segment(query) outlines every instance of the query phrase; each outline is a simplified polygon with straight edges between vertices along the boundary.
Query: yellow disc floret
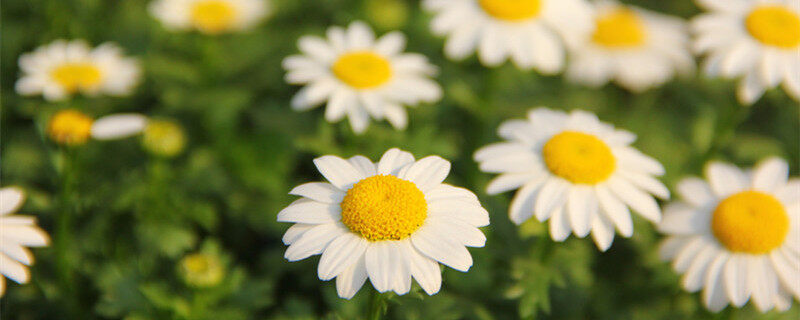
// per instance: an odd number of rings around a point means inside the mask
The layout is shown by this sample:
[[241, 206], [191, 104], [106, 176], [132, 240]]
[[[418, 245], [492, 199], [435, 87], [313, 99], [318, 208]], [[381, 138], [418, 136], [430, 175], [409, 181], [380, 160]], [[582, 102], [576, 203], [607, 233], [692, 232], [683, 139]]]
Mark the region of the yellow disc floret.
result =
[[191, 9], [191, 20], [193, 25], [202, 32], [210, 34], [216, 34], [227, 30], [231, 28], [236, 18], [237, 11], [228, 1], [216, 0], [203, 0], [195, 3]]
[[622, 9], [612, 10], [597, 17], [595, 21], [596, 26], [592, 37], [592, 41], [597, 44], [605, 47], [620, 48], [627, 48], [639, 46], [645, 42], [646, 34], [646, 30], [644, 24], [634, 11], [624, 8]]
[[533, 18], [539, 15], [541, 10], [541, 4], [540, 0], [479, 0], [479, 3], [482, 9], [489, 15], [500, 20], [513, 21], [518, 21]]
[[80, 90], [89, 90], [98, 86], [102, 79], [102, 74], [99, 68], [90, 63], [67, 63], [60, 66], [53, 68], [50, 74], [53, 80], [60, 85], [63, 89], [69, 93], [74, 93]]
[[596, 184], [605, 180], [615, 171], [616, 160], [608, 146], [594, 135], [573, 131], [564, 131], [550, 138], [544, 146], [542, 152], [544, 161], [550, 172], [565, 179], [577, 184]]
[[773, 196], [757, 191], [745, 191], [730, 196], [719, 203], [713, 213], [711, 227], [714, 235], [729, 251], [754, 254], [761, 254], [769, 252], [782, 244], [786, 237], [789, 230], [789, 218], [783, 205]]
[[385, 83], [391, 78], [392, 72], [391, 65], [387, 59], [375, 53], [368, 51], [358, 51], [344, 54], [339, 57], [332, 67], [332, 71], [336, 77], [345, 83], [353, 87], [361, 89], [371, 88], [379, 86]]
[[766, 5], [758, 7], [750, 12], [745, 21], [745, 25], [748, 32], [757, 40], [765, 45], [774, 46], [782, 48], [793, 48], [800, 45], [800, 18], [798, 14], [782, 6], [774, 5]]
[[424, 194], [418, 189], [414, 183], [389, 175], [377, 175], [362, 180], [354, 185], [348, 192], [341, 203], [342, 214], [342, 221], [350, 230], [371, 241], [398, 240], [406, 238], [419, 228], [424, 222], [427, 216], [427, 204]]
[[50, 120], [47, 127], [47, 134], [52, 140], [59, 144], [72, 146], [84, 144], [90, 137], [93, 119], [82, 113], [76, 110], [70, 109], [60, 111], [53, 116]]

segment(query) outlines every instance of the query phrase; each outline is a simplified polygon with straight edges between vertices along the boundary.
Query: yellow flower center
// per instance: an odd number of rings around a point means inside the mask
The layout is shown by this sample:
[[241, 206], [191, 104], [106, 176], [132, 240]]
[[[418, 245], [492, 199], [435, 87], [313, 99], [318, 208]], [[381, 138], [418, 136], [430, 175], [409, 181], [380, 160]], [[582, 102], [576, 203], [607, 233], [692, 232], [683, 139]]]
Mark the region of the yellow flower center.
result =
[[643, 44], [646, 37], [646, 30], [644, 24], [634, 11], [623, 8], [608, 12], [597, 17], [595, 21], [596, 26], [592, 37], [592, 41], [597, 44], [602, 46], [616, 48], [626, 48], [635, 47]]
[[414, 183], [389, 175], [377, 175], [362, 180], [357, 183], [349, 190], [341, 203], [342, 215], [342, 222], [352, 231], [371, 241], [398, 240], [406, 238], [419, 228], [424, 222], [427, 216], [427, 204], [424, 194], [418, 189]]
[[84, 144], [89, 139], [93, 122], [93, 119], [78, 111], [70, 109], [60, 111], [53, 116], [50, 120], [47, 127], [47, 133], [51, 139], [57, 143], [71, 146]]
[[177, 155], [182, 152], [186, 144], [186, 137], [182, 128], [174, 122], [162, 120], [151, 120], [148, 124], [144, 131], [142, 139], [142, 143], [145, 149], [155, 155], [166, 157], [172, 157]]
[[228, 1], [218, 0], [203, 0], [195, 3], [191, 10], [191, 21], [196, 28], [202, 32], [212, 34], [218, 33], [227, 30], [232, 26], [237, 14], [236, 10]]
[[389, 61], [385, 58], [377, 54], [367, 51], [359, 51], [342, 54], [332, 66], [332, 71], [340, 80], [353, 87], [361, 89], [376, 87], [385, 83], [390, 79], [392, 72]]
[[486, 13], [495, 18], [508, 21], [517, 21], [529, 19], [538, 16], [541, 10], [541, 0], [478, 0], [481, 7]]
[[608, 146], [602, 141], [593, 135], [572, 131], [564, 131], [552, 137], [544, 146], [542, 152], [544, 161], [550, 172], [565, 179], [577, 184], [596, 184], [605, 180], [615, 171], [616, 160]]
[[225, 271], [221, 263], [217, 257], [209, 254], [201, 253], [196, 253], [185, 256], [180, 262], [180, 267], [181, 273], [185, 281], [192, 286], [201, 287], [210, 287], [219, 284], [224, 276]]
[[102, 73], [95, 65], [88, 63], [66, 63], [51, 70], [51, 76], [66, 92], [73, 93], [79, 90], [83, 90], [90, 89], [97, 86], [102, 81]]
[[713, 213], [711, 227], [714, 235], [729, 251], [756, 254], [766, 253], [780, 246], [783, 242], [789, 230], [789, 218], [782, 204], [772, 196], [758, 191], [745, 191], [733, 195], [720, 202]]
[[800, 45], [800, 17], [795, 13], [785, 7], [774, 5], [765, 5], [755, 9], [745, 18], [745, 26], [749, 33], [757, 40], [766, 45], [774, 46], [784, 48], [793, 48]]

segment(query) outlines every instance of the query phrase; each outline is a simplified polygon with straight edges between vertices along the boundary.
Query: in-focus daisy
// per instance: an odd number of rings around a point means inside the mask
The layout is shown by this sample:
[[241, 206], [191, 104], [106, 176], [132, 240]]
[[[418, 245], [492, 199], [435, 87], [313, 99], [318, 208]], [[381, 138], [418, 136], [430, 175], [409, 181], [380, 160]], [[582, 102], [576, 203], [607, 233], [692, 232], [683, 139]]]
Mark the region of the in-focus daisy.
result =
[[571, 48], [571, 61], [566, 74], [571, 80], [595, 87], [603, 85], [612, 79], [621, 86], [632, 91], [640, 91], [662, 84], [672, 78], [676, 72], [688, 73], [694, 69], [694, 62], [688, 47], [688, 36], [685, 24], [682, 20], [636, 7], [622, 5], [614, 1], [597, 1], [595, 5], [594, 30]]
[[645, 218], [653, 222], [660, 221], [660, 208], [651, 194], [663, 198], [670, 197], [667, 188], [654, 177], [664, 174], [664, 168], [660, 163], [630, 146], [637, 136], [627, 131], [616, 129], [610, 125], [599, 121], [595, 115], [584, 111], [574, 111], [569, 114], [544, 108], [530, 110], [527, 120], [512, 120], [504, 122], [498, 129], [499, 135], [509, 141], [489, 145], [477, 151], [474, 157], [479, 163], [481, 171], [501, 174], [487, 185], [487, 193], [495, 194], [519, 188], [510, 205], [509, 216], [514, 223], [521, 224], [532, 216], [543, 222], [549, 219], [549, 232], [554, 241], [563, 241], [572, 233], [582, 238], [591, 232], [598, 249], [605, 251], [609, 248], [614, 238], [615, 228], [625, 237], [633, 235], [633, 226], [629, 208], [633, 209]]
[[55, 142], [59, 144], [71, 146], [83, 145], [91, 138], [99, 140], [106, 140], [119, 139], [135, 135], [143, 131], [147, 126], [148, 122], [148, 118], [144, 115], [132, 113], [126, 114], [117, 114], [105, 116], [95, 120], [82, 112], [72, 109], [66, 109], [57, 112], [50, 118], [46, 130], [47, 135]]
[[[50, 240], [47, 234], [36, 225], [36, 220], [32, 217], [13, 214], [21, 207], [25, 199], [24, 191], [15, 187], [0, 188], [0, 271], [4, 276], [21, 284], [27, 283], [31, 277], [27, 266], [33, 265], [34, 257], [27, 247], [40, 247], [47, 246]], [[6, 286], [4, 277], [0, 276], [0, 296], [4, 295]]]
[[32, 52], [24, 54], [19, 58], [19, 66], [23, 74], [16, 84], [16, 92], [22, 95], [42, 95], [45, 99], [54, 101], [67, 99], [74, 94], [80, 93], [91, 96], [103, 94], [113, 96], [122, 96], [130, 94], [138, 82], [140, 75], [140, 69], [136, 60], [124, 56], [121, 49], [113, 43], [106, 43], [91, 49], [86, 42], [81, 40], [66, 41], [61, 39], [52, 43], [38, 48]]
[[245, 30], [259, 23], [269, 12], [269, 3], [265, 0], [156, 0], [149, 5], [149, 12], [167, 28], [175, 30], [188, 30], [193, 29], [206, 34], [215, 34]]
[[372, 30], [362, 22], [352, 22], [347, 29], [335, 26], [328, 29], [326, 39], [314, 36], [302, 36], [297, 43], [303, 55], [288, 56], [282, 63], [287, 72], [285, 79], [290, 84], [306, 84], [292, 99], [292, 109], [300, 111], [308, 110], [326, 102], [325, 119], [330, 122], [338, 122], [346, 115], [354, 132], [361, 133], [367, 129], [370, 116], [378, 121], [385, 118], [397, 129], [405, 128], [408, 120], [404, 106], [414, 106], [422, 102], [434, 102], [440, 100], [442, 93], [440, 86], [428, 77], [435, 75], [437, 69], [422, 54], [403, 53], [406, 39], [402, 33], [395, 31], [376, 39]]
[[536, 68], [540, 73], [553, 74], [561, 71], [564, 63], [564, 43], [578, 40], [591, 30], [591, 8], [585, 0], [424, 0], [423, 7], [435, 12], [436, 16], [431, 23], [431, 28], [434, 34], [448, 37], [444, 49], [445, 55], [452, 59], [461, 60], [477, 50], [479, 60], [486, 66], [498, 66], [509, 58], [521, 69]]
[[800, 299], [800, 179], [788, 179], [788, 164], [779, 158], [771, 158], [762, 162], [753, 169], [744, 171], [728, 164], [713, 162], [706, 167], [707, 182], [697, 178], [688, 178], [678, 184], [677, 191], [682, 199], [665, 207], [664, 218], [659, 227], [660, 231], [669, 235], [662, 245], [661, 254], [664, 259], [673, 261], [673, 266], [676, 271], [683, 274], [682, 285], [686, 290], [693, 292], [703, 289], [703, 300], [708, 309], [715, 312], [730, 304], [741, 307], [750, 299], [762, 313], [772, 309], [785, 310], [791, 306], [792, 298]]
[[698, 4], [710, 12], [701, 15], [692, 21], [692, 28], [698, 34], [693, 46], [697, 52], [707, 54], [704, 69], [709, 76], [721, 76], [725, 78], [742, 78], [738, 87], [737, 94], [739, 101], [746, 105], [750, 105], [760, 98], [765, 91], [781, 84], [786, 92], [796, 100], [800, 101], [800, 3], [795, 0], [697, 0]]
[[335, 156], [324, 156], [314, 160], [315, 165], [328, 182], [314, 182], [300, 185], [289, 193], [303, 197], [278, 213], [278, 221], [296, 223], [286, 231], [283, 241], [289, 246], [284, 256], [289, 260], [296, 261], [321, 253], [318, 269], [319, 278], [326, 281], [335, 278], [339, 297], [350, 299], [360, 288], [368, 277], [377, 291], [404, 294], [410, 290], [412, 276], [428, 295], [437, 294], [441, 285], [440, 263], [465, 273], [472, 266], [472, 258], [466, 247], [483, 247], [486, 239], [478, 227], [489, 225], [489, 215], [471, 191], [442, 183], [450, 171], [450, 163], [437, 156], [430, 156], [416, 161], [410, 153], [392, 148], [376, 163], [360, 155], [346, 160]]

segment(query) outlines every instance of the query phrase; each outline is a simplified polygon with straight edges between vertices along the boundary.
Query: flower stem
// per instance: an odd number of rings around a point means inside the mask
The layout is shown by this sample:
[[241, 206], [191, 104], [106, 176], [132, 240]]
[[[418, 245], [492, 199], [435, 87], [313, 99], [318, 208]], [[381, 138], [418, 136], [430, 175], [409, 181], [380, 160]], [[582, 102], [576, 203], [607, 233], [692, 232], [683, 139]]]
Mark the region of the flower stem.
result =
[[68, 314], [77, 315], [79, 306], [78, 295], [76, 291], [75, 282], [70, 254], [73, 235], [72, 224], [73, 217], [78, 207], [75, 191], [76, 174], [75, 161], [75, 150], [66, 149], [62, 149], [59, 155], [61, 162], [59, 173], [60, 183], [59, 212], [55, 222], [57, 222], [54, 245], [59, 280], [62, 293], [67, 300], [65, 301]]
[[379, 320], [385, 315], [388, 310], [388, 294], [381, 293], [373, 290], [371, 297], [370, 295], [369, 307], [366, 319], [371, 320]]

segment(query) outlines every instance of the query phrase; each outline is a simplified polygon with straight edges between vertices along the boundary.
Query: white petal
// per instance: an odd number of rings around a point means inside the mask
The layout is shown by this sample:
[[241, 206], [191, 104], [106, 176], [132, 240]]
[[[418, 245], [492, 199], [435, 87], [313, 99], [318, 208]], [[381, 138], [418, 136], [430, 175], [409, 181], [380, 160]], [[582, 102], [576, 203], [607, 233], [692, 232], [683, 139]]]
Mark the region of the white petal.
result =
[[335, 60], [336, 56], [335, 52], [331, 46], [321, 38], [313, 36], [302, 36], [298, 41], [298, 46], [301, 51], [306, 54], [317, 60], [325, 62], [331, 62]]
[[706, 172], [711, 188], [716, 195], [720, 197], [726, 197], [732, 194], [743, 190], [747, 188], [749, 184], [747, 178], [740, 169], [732, 165], [718, 162], [711, 162], [706, 168]]
[[405, 108], [397, 104], [391, 103], [385, 103], [383, 111], [386, 118], [395, 129], [401, 130], [406, 128], [408, 123], [408, 116]]
[[461, 220], [475, 227], [481, 227], [489, 224], [489, 215], [487, 211], [479, 205], [469, 202], [461, 200], [436, 200], [428, 203], [428, 213], [432, 216], [441, 216]]
[[766, 89], [759, 79], [755, 73], [749, 73], [745, 78], [741, 80], [736, 90], [738, 101], [744, 105], [751, 105], [761, 97], [765, 93]]
[[407, 165], [414, 163], [415, 159], [411, 153], [396, 148], [392, 148], [384, 153], [380, 160], [378, 164], [378, 174], [386, 175], [388, 174], [397, 175], [400, 169]]
[[329, 280], [337, 276], [361, 259], [369, 244], [368, 240], [353, 233], [344, 233], [332, 241], [325, 249], [320, 260], [318, 267], [318, 277], [322, 280]]
[[592, 220], [592, 235], [593, 239], [597, 246], [601, 251], [606, 251], [611, 245], [613, 241], [614, 235], [614, 228], [613, 224], [601, 215], [594, 213], [591, 218]]
[[433, 216], [426, 219], [425, 224], [426, 227], [441, 235], [445, 235], [456, 242], [469, 247], [483, 247], [486, 241], [486, 237], [478, 228], [458, 219], [447, 219], [441, 216]]
[[10, 279], [22, 284], [28, 282], [30, 278], [30, 274], [27, 268], [22, 264], [16, 261], [12, 260], [6, 256], [0, 253], [0, 273], [1, 273]]
[[403, 258], [404, 256], [394, 241], [378, 241], [370, 244], [365, 253], [365, 264], [370, 281], [378, 292], [384, 292], [393, 290], [399, 294], [407, 293], [410, 288], [410, 283], [411, 279], [407, 264]]
[[410, 241], [404, 239], [400, 245], [404, 251], [406, 259], [408, 262], [410, 273], [427, 294], [432, 295], [438, 292], [441, 286], [441, 271], [437, 262], [425, 256], [416, 249]]
[[443, 264], [460, 271], [465, 272], [469, 270], [473, 263], [472, 258], [467, 249], [462, 245], [427, 230], [423, 227], [411, 236], [411, 241], [416, 249], [417, 249], [424, 255]]
[[317, 225], [311, 224], [301, 224], [297, 223], [299, 224], [294, 224], [287, 230], [282, 238], [282, 242], [286, 245], [290, 245], [300, 238], [305, 232], [316, 226]]
[[446, 160], [438, 156], [428, 156], [403, 169], [403, 170], [399, 175], [400, 178], [413, 182], [423, 192], [435, 187], [443, 182], [449, 173], [450, 169], [450, 163]]
[[689, 241], [687, 237], [671, 236], [662, 242], [659, 246], [659, 256], [662, 260], [666, 261], [671, 259], [675, 257], [679, 252], [687, 243]]
[[136, 135], [143, 131], [147, 124], [148, 120], [146, 116], [139, 114], [117, 114], [98, 118], [93, 124], [91, 128], [91, 135], [94, 139], [103, 140], [118, 139]]
[[294, 202], [279, 212], [277, 218], [277, 222], [288, 222], [310, 224], [327, 224], [341, 220], [341, 208], [338, 204], [328, 204], [306, 199], [301, 199]]
[[477, 196], [469, 190], [467, 189], [446, 184], [440, 184], [440, 185], [432, 189], [425, 193], [425, 197], [429, 204], [440, 200], [459, 200], [478, 206], [480, 206]]
[[349, 232], [344, 226], [334, 223], [330, 223], [316, 226], [304, 233], [301, 237], [289, 246], [284, 255], [285, 258], [290, 261], [296, 261], [304, 259], [308, 257], [322, 253], [329, 243], [342, 234]]
[[0, 246], [0, 254], [5, 254], [10, 258], [19, 262], [25, 265], [30, 265], [34, 262], [34, 257], [30, 251], [24, 247], [18, 244], [14, 243], [10, 241], [4, 241]]
[[482, 25], [477, 23], [472, 24], [465, 24], [456, 29], [447, 40], [445, 44], [444, 51], [446, 56], [451, 59], [458, 60], [464, 59], [472, 53], [477, 46]]
[[595, 186], [595, 194], [599, 201], [600, 207], [605, 215], [613, 222], [620, 234], [626, 237], [630, 237], [633, 233], [633, 225], [630, 212], [627, 206], [613, 194], [610, 191], [606, 186]]
[[375, 52], [385, 56], [390, 56], [395, 55], [401, 52], [405, 48], [406, 42], [406, 38], [401, 32], [397, 31], [392, 32], [388, 33], [377, 40], [374, 48]]
[[788, 164], [783, 160], [779, 158], [770, 158], [758, 164], [754, 170], [753, 175], [753, 188], [768, 192], [774, 191], [786, 184], [788, 179], [789, 169]]
[[697, 255], [704, 247], [708, 246], [708, 244], [703, 238], [699, 236], [695, 236], [686, 242], [686, 243], [683, 247], [679, 249], [672, 264], [674, 269], [678, 272], [681, 273], [686, 271], [694, 259]]
[[747, 286], [750, 288], [752, 300], [756, 306], [761, 312], [765, 312], [773, 308], [775, 300], [773, 296], [777, 295], [779, 285], [777, 276], [773, 270], [767, 258], [761, 257], [747, 257]]
[[670, 195], [669, 191], [665, 185], [656, 179], [649, 175], [640, 173], [631, 172], [624, 170], [620, 170], [620, 174], [627, 180], [631, 183], [645, 191], [654, 195], [662, 199], [669, 199]]
[[351, 90], [343, 89], [341, 90], [337, 90], [332, 93], [325, 109], [325, 118], [327, 121], [332, 123], [340, 121], [350, 109], [361, 109], [357, 106], [358, 102], [358, 97], [356, 93]]
[[703, 301], [708, 309], [713, 312], [718, 312], [727, 306], [728, 300], [724, 287], [725, 287], [724, 283], [723, 270], [729, 258], [727, 254], [721, 254], [714, 259], [708, 269], [705, 281], [705, 288], [703, 292]]
[[352, 185], [365, 178], [360, 172], [347, 161], [335, 156], [327, 155], [314, 159], [314, 164], [322, 175], [332, 184], [341, 190], [345, 191], [350, 189]]
[[352, 49], [364, 49], [372, 46], [375, 38], [374, 34], [371, 28], [363, 22], [359, 21], [355, 21], [350, 24], [347, 30], [347, 34], [346, 34], [349, 47]]
[[320, 202], [330, 204], [336, 204], [340, 203], [345, 195], [345, 193], [329, 183], [323, 182], [309, 182], [296, 187], [289, 192], [289, 194], [303, 197]]
[[354, 133], [361, 134], [365, 132], [368, 127], [369, 123], [369, 115], [364, 107], [354, 105], [349, 107], [348, 107], [346, 111], [350, 125]]
[[24, 190], [14, 187], [6, 187], [0, 189], [0, 217], [14, 212], [20, 208], [24, 202], [25, 198]]
[[348, 160], [354, 167], [362, 173], [364, 177], [369, 177], [377, 175], [377, 170], [375, 164], [369, 159], [363, 156], [358, 155], [352, 157]]
[[797, 272], [800, 267], [800, 264], [795, 264], [793, 265], [782, 250], [774, 250], [770, 255], [771, 264], [778, 276], [784, 288], [788, 290], [796, 297], [800, 298], [800, 273]]
[[554, 74], [562, 69], [564, 58], [564, 53], [561, 43], [555, 34], [549, 30], [545, 30], [542, 28], [532, 28], [530, 35], [531, 39], [535, 45], [534, 56], [534, 62], [538, 70], [544, 74]]
[[49, 236], [42, 230], [36, 226], [26, 225], [2, 225], [2, 229], [0, 229], [0, 239], [14, 242], [18, 244], [30, 247], [36, 247], [47, 246], [50, 241]]
[[567, 198], [567, 207], [568, 219], [574, 233], [577, 237], [585, 237], [589, 232], [591, 230], [593, 217], [597, 215], [598, 207], [597, 199], [594, 196], [591, 187], [585, 186], [574, 186], [570, 188]]
[[690, 292], [695, 292], [701, 289], [706, 280], [705, 278], [708, 268], [714, 259], [718, 256], [719, 252], [714, 246], [707, 246], [701, 250], [689, 266], [681, 281], [684, 289]]
[[664, 167], [659, 162], [635, 149], [628, 147], [619, 147], [611, 150], [619, 162], [618, 166], [633, 171], [641, 172], [658, 176], [664, 175]]
[[530, 147], [518, 142], [502, 142], [498, 143], [494, 143], [483, 147], [474, 153], [474, 161], [482, 162], [494, 159], [507, 157], [510, 155], [519, 155], [530, 154], [532, 153]]
[[744, 256], [734, 255], [726, 262], [723, 272], [723, 276], [725, 283], [725, 290], [732, 304], [738, 307], [743, 306], [748, 301], [750, 294], [750, 289], [747, 284], [747, 264]]
[[526, 184], [519, 190], [517, 192], [511, 201], [509, 208], [509, 217], [517, 225], [521, 224], [529, 219], [534, 213], [534, 205], [543, 180], [535, 181]]
[[492, 25], [487, 25], [482, 30], [482, 34], [479, 43], [478, 57], [482, 64], [489, 66], [498, 66], [506, 59], [508, 52], [504, 39], [502, 30]]
[[659, 222], [661, 218], [661, 214], [658, 205], [653, 197], [643, 192], [626, 181], [624, 181], [613, 177], [608, 181], [608, 185], [612, 192], [618, 196], [625, 203], [645, 218], [655, 223]]
[[346, 299], [352, 298], [364, 284], [368, 277], [363, 254], [362, 257], [339, 275], [336, 279], [336, 286], [339, 297]]
[[570, 226], [568, 222], [567, 215], [563, 207], [559, 207], [554, 209], [550, 216], [549, 223], [549, 232], [553, 240], [559, 242], [564, 241], [568, 237], [571, 232]]
[[713, 193], [710, 187], [704, 180], [697, 178], [685, 178], [678, 183], [676, 189], [683, 200], [694, 206], [698, 207], [706, 205], [715, 201], [716, 197]]
[[[293, 110], [298, 111], [304, 111], [320, 105], [324, 101], [330, 97], [335, 92], [338, 87], [336, 81], [331, 78], [323, 78], [323, 79], [312, 82], [298, 91], [292, 99], [290, 103]], [[326, 108], [326, 113], [330, 112]]]
[[554, 210], [561, 208], [565, 204], [570, 184], [559, 178], [549, 178], [542, 187], [537, 198], [536, 203], [534, 207], [534, 211], [537, 217], [546, 215]]
[[701, 234], [705, 233], [709, 230], [711, 217], [709, 209], [700, 209], [689, 206], [683, 203], [678, 202], [667, 205], [664, 210], [664, 215], [662, 220], [658, 226], [658, 230], [663, 233], [678, 235], [686, 235]]

